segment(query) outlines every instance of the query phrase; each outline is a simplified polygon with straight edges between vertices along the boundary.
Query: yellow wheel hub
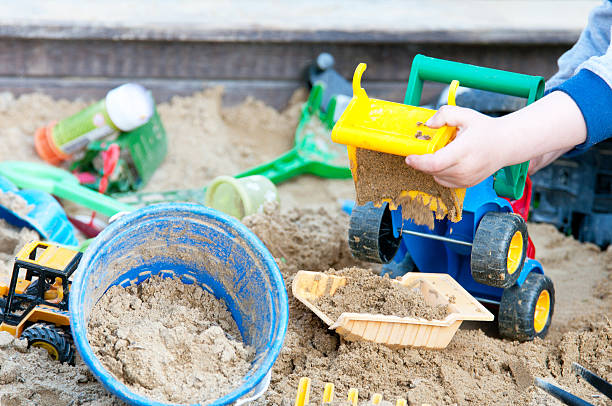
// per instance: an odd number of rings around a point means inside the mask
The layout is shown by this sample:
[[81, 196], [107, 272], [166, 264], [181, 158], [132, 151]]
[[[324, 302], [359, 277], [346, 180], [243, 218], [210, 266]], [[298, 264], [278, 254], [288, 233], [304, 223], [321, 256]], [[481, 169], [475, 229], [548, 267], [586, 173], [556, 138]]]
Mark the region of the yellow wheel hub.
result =
[[45, 342], [40, 341], [36, 341], [31, 344], [32, 347], [37, 347], [45, 349], [54, 360], [58, 360], [59, 358], [59, 354], [56, 348], [50, 344]]
[[534, 315], [534, 328], [536, 333], [539, 333], [543, 330], [547, 323], [550, 311], [550, 295], [547, 290], [543, 290], [540, 294], [537, 301], [535, 308]]
[[523, 236], [520, 231], [516, 231], [511, 240], [510, 245], [507, 256], [507, 270], [510, 275], [517, 271], [523, 254]]

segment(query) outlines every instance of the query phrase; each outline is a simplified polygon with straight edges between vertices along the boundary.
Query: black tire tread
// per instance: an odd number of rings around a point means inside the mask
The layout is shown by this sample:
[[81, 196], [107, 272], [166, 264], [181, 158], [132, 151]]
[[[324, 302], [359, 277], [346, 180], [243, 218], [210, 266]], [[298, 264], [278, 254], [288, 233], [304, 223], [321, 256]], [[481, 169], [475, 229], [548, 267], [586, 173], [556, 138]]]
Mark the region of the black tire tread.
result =
[[[553, 282], [550, 278], [544, 275], [531, 272], [521, 286], [515, 285], [504, 290], [499, 308], [498, 319], [498, 324], [500, 335], [505, 338], [521, 341], [530, 341], [537, 337], [542, 338], [546, 336], [554, 313], [555, 295]], [[550, 311], [546, 325], [541, 332], [536, 333], [533, 325], [535, 305], [540, 294], [545, 289], [549, 291], [550, 299]]]
[[[471, 254], [471, 273], [475, 281], [490, 286], [507, 288], [515, 284], [519, 276], [526, 257], [528, 238], [526, 223], [520, 215], [514, 213], [488, 212], [482, 217], [475, 234]], [[507, 257], [512, 237], [519, 230], [523, 236], [523, 252], [518, 268], [512, 275], [507, 272]]]
[[32, 345], [34, 342], [39, 341], [45, 342], [55, 347], [58, 352], [59, 359], [58, 360], [63, 363], [65, 362], [71, 364], [74, 362], [74, 349], [69, 340], [63, 332], [50, 325], [42, 324], [35, 324], [23, 331], [21, 337], [28, 340], [28, 347]]
[[390, 262], [396, 254], [401, 242], [401, 236], [396, 239], [393, 235], [391, 220], [391, 214], [386, 203], [381, 208], [375, 207], [371, 202], [361, 206], [355, 206], [351, 214], [348, 236], [348, 241], [350, 250], [354, 258], [368, 262], [381, 263], [385, 264]]

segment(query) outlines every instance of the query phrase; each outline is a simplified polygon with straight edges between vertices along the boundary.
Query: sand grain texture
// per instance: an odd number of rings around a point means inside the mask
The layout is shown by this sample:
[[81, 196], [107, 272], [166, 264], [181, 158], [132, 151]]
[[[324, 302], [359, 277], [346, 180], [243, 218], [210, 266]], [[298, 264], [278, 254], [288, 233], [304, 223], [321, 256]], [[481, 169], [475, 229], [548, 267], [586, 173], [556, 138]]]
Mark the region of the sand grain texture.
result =
[[0, 283], [8, 283], [13, 269], [14, 261], [16, 255], [22, 247], [24, 245], [30, 241], [35, 240], [40, 238], [37, 232], [28, 228], [18, 228], [11, 225], [4, 220], [0, 219]]
[[371, 270], [355, 267], [338, 270], [331, 269], [326, 273], [346, 277], [346, 285], [339, 287], [333, 295], [324, 295], [312, 302], [333, 320], [337, 320], [342, 313], [366, 313], [380, 315], [391, 315], [401, 317], [423, 318], [427, 320], [443, 320], [449, 313], [448, 305], [441, 305], [433, 306], [426, 303], [424, 298], [418, 288], [412, 288], [393, 282], [386, 274], [383, 278], [374, 274]]
[[[453, 221], [457, 221], [461, 218], [462, 208], [462, 202], [458, 198], [454, 190], [440, 185], [430, 176], [416, 170], [405, 164], [405, 157], [358, 148], [356, 154], [357, 167], [356, 171], [357, 177], [355, 184], [357, 200], [357, 204], [363, 205], [369, 202], [381, 203], [384, 199], [389, 199], [397, 205], [402, 205], [402, 216], [406, 219], [411, 219], [417, 224], [426, 225], [432, 229], [435, 219], [442, 219], [446, 216]], [[418, 191], [427, 193], [436, 199], [436, 212], [423, 204], [422, 197], [418, 196], [413, 199], [408, 196], [402, 196], [402, 191]], [[448, 208], [448, 214], [441, 209], [442, 205]]]
[[184, 285], [179, 279], [164, 279], [153, 277], [138, 285], [125, 288], [114, 286], [101, 298], [92, 311], [88, 329], [88, 339], [94, 352], [113, 375], [137, 393], [158, 401], [184, 404], [199, 403], [203, 404], [221, 397], [240, 385], [250, 367], [255, 351], [243, 345], [237, 326], [223, 303], [197, 285]]

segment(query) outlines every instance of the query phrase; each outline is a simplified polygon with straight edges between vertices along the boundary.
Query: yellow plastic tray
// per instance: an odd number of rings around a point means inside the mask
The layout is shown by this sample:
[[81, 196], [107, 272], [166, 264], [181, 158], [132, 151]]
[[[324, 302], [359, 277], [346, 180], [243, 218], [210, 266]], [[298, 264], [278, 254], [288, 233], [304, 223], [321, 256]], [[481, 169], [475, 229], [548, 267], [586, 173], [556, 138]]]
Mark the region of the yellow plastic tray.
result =
[[[323, 295], [333, 295], [338, 288], [346, 284], [346, 278], [317, 272], [299, 271], [294, 278], [292, 285], [293, 295], [310, 309], [332, 329], [349, 341], [362, 340], [374, 342], [393, 347], [417, 347], [433, 349], [441, 349], [447, 346], [462, 322], [466, 320], [483, 321], [492, 321], [495, 317], [448, 274], [412, 272], [393, 282], [419, 289], [428, 305], [449, 304], [449, 315], [442, 320], [429, 320], [418, 318], [362, 313], [342, 313], [337, 320], [333, 320], [312, 302]], [[331, 277], [331, 282], [328, 287], [328, 281]]]
[[[438, 150], [449, 143], [454, 137], [456, 133], [456, 127], [445, 126], [435, 129], [427, 127], [423, 124], [437, 112], [429, 109], [376, 99], [370, 99], [361, 85], [361, 77], [366, 68], [366, 64], [360, 63], [356, 69], [353, 80], [353, 98], [344, 112], [332, 130], [332, 141], [354, 147], [362, 148], [401, 156], [429, 154]], [[454, 104], [454, 94], [459, 82], [454, 81], [449, 94], [449, 104]]]

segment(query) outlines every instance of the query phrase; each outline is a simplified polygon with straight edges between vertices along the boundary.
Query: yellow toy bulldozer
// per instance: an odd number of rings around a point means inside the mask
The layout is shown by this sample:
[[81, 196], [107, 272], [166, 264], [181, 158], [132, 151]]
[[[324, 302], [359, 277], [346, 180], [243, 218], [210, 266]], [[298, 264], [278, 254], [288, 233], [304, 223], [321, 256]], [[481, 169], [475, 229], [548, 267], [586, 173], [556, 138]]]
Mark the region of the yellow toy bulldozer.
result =
[[46, 349], [52, 358], [64, 362], [72, 363], [74, 359], [74, 351], [69, 330], [68, 296], [70, 285], [69, 279], [78, 266], [82, 253], [45, 242], [31, 241], [21, 249], [16, 257], [10, 281], [8, 286], [0, 284], [0, 331], [7, 331], [16, 337], [27, 339], [28, 345]]

